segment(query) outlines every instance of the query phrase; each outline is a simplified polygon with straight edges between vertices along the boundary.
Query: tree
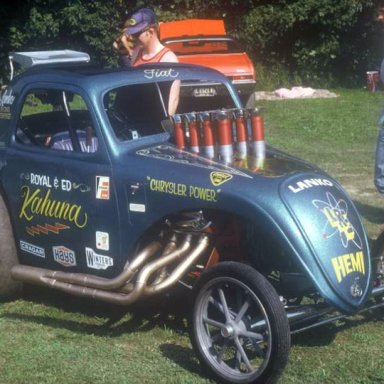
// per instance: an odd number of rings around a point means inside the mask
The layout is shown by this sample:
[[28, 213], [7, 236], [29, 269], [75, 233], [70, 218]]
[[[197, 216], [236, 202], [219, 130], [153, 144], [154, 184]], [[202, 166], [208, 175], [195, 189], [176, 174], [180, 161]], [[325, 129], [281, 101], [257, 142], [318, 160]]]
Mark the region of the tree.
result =
[[129, 1], [119, 0], [14, 0], [12, 4], [3, 5], [0, 9], [0, 60], [3, 70], [0, 75], [5, 79], [7, 58], [8, 51], [20, 50], [76, 49], [88, 52], [93, 62], [108, 66], [117, 65], [117, 56], [112, 47], [112, 43], [127, 16], [138, 7], [148, 6], [154, 9], [160, 20], [168, 20], [195, 17], [224, 18], [228, 31], [244, 40], [247, 50], [257, 65], [263, 64], [271, 74], [274, 68], [280, 68], [303, 83], [313, 86], [317, 84], [326, 85], [339, 83], [356, 84], [364, 78], [365, 71], [376, 69], [382, 56], [384, 56], [382, 38], [383, 26], [375, 22], [376, 0], [173, 0], [165, 1], [155, 0], [133, 0]]

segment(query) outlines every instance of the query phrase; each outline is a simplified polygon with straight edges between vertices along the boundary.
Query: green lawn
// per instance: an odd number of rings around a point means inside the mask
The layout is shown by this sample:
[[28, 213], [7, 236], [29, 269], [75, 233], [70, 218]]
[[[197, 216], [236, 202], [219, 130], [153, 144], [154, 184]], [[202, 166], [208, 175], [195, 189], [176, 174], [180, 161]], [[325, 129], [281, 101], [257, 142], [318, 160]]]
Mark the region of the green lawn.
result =
[[[188, 337], [183, 310], [167, 301], [142, 303], [128, 310], [102, 304], [87, 302], [55, 292], [49, 292], [39, 289], [28, 289], [23, 298], [16, 301], [0, 304], [0, 384], [83, 383], [129, 384], [134, 383], [210, 383], [193, 354]], [[267, 142], [281, 149], [318, 164], [341, 182], [357, 203], [370, 237], [375, 238], [380, 231], [380, 225], [384, 220], [384, 200], [376, 191], [373, 184], [373, 166], [378, 114], [384, 103], [384, 93], [378, 92], [374, 94], [364, 91], [334, 90], [340, 97], [332, 99], [269, 101], [258, 102], [264, 109]], [[375, 314], [359, 315], [350, 319], [294, 336], [289, 363], [279, 384], [300, 383], [307, 384], [384, 383], [383, 321], [384, 309]]]

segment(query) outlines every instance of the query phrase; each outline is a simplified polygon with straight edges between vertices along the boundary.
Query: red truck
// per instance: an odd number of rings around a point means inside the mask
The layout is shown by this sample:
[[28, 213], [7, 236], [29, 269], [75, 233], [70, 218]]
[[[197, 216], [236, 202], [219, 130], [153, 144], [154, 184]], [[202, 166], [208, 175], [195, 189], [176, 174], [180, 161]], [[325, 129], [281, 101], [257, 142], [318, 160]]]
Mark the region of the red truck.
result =
[[[160, 23], [160, 37], [164, 45], [170, 48], [178, 57], [180, 62], [201, 65], [218, 70], [229, 78], [243, 101], [246, 102], [255, 89], [256, 79], [256, 72], [252, 62], [242, 46], [238, 41], [227, 34], [223, 20], [200, 19], [187, 19]], [[211, 92], [214, 92], [214, 88], [211, 88]]]

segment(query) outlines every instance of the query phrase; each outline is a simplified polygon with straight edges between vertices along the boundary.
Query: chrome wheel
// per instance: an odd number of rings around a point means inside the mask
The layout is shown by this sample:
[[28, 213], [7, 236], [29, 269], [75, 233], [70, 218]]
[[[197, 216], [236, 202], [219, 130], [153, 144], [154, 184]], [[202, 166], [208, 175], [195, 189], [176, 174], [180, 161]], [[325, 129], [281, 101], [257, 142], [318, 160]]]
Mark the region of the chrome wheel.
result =
[[198, 285], [198, 292], [194, 301], [194, 310], [192, 319], [194, 344], [204, 364], [209, 366], [213, 373], [221, 382], [240, 383], [273, 382], [282, 369], [287, 359], [289, 347], [289, 331], [288, 324], [283, 307], [274, 291], [265, 278], [249, 267], [238, 263], [224, 263], [209, 270], [206, 276], [202, 277], [203, 283]]

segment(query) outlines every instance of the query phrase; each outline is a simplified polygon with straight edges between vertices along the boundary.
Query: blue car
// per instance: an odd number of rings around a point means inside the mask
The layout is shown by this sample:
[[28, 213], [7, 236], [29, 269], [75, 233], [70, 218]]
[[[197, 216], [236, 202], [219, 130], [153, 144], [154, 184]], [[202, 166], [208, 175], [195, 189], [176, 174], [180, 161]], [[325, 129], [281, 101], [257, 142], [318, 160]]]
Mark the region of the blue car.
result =
[[[265, 143], [262, 111], [257, 108], [243, 108], [236, 92], [226, 77], [217, 71], [193, 65], [163, 63], [129, 69], [101, 69], [93, 66], [86, 54], [70, 51], [12, 53], [11, 58], [23, 67], [2, 92], [0, 110], [0, 296], [6, 298], [19, 293], [23, 283], [34, 284], [94, 300], [99, 300], [118, 305], [129, 305], [144, 298], [182, 288], [185, 300], [191, 300], [190, 333], [192, 344], [201, 362], [218, 382], [237, 383], [273, 383], [280, 376], [288, 360], [291, 334], [383, 304], [384, 285], [382, 260], [371, 259], [366, 234], [354, 204], [338, 182], [316, 166], [271, 147]], [[176, 115], [168, 116], [167, 107], [171, 87], [176, 84], [180, 93]]]

